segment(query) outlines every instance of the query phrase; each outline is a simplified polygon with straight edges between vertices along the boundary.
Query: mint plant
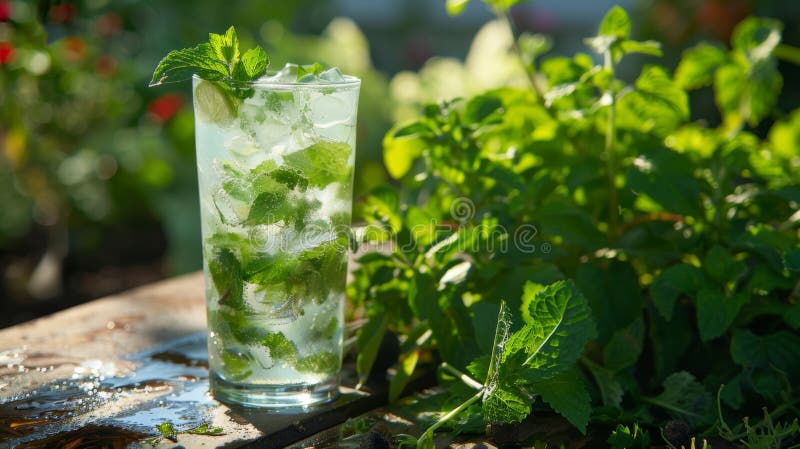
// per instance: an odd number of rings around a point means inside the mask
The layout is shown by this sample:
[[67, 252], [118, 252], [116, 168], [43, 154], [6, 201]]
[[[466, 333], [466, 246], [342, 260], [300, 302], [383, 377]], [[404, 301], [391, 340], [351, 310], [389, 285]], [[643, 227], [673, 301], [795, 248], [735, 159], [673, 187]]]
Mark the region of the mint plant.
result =
[[[387, 330], [407, 335], [392, 383], [393, 399], [418, 368], [420, 352], [431, 351], [442, 365], [441, 380], [460, 407], [442, 410], [442, 423], [467, 415], [488, 421], [516, 422], [538, 411], [557, 411], [583, 432], [590, 423], [613, 426], [637, 423], [654, 436], [667, 420], [685, 420], [699, 436], [714, 434], [715, 415], [710, 392], [720, 389], [724, 414], [741, 417], [767, 406], [776, 422], [795, 412], [800, 371], [800, 303], [800, 236], [800, 161], [797, 157], [800, 112], [787, 113], [776, 109], [781, 83], [777, 58], [797, 53], [782, 42], [779, 22], [751, 17], [737, 26], [730, 48], [704, 42], [686, 51], [675, 71], [654, 64], [661, 52], [658, 42], [632, 40], [630, 18], [616, 6], [601, 20], [597, 35], [586, 40], [590, 52], [567, 57], [545, 57], [546, 38], [522, 34], [514, 48], [530, 80], [530, 88], [500, 88], [472, 97], [426, 105], [416, 121], [397, 124], [384, 138], [384, 158], [388, 173], [399, 181], [400, 188], [379, 187], [366, 197], [357, 212], [368, 224], [365, 242], [392, 243], [390, 252], [364, 254], [348, 291], [350, 299], [366, 308], [367, 323], [360, 331], [357, 369], [363, 378], [369, 373], [381, 338]], [[712, 88], [723, 124], [714, 129], [692, 118], [689, 99], [693, 90]], [[647, 62], [631, 81], [619, 78], [618, 62], [637, 54]], [[575, 326], [555, 329], [558, 351], [536, 345], [549, 322]], [[627, 427], [614, 438], [646, 445], [645, 433]], [[516, 1], [484, 1], [503, 19]], [[458, 14], [468, 1], [448, 1], [449, 12]], [[430, 447], [432, 430], [411, 441]]]

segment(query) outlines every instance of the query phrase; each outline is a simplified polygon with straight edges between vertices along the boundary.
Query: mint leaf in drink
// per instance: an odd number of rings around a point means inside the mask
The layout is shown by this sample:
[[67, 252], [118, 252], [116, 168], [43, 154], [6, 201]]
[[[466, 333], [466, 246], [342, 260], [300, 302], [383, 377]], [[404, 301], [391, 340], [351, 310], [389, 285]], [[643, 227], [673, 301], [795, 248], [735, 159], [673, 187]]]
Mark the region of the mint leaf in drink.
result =
[[299, 170], [281, 167], [271, 172], [269, 176], [276, 181], [284, 185], [291, 190], [297, 189], [302, 192], [306, 191], [310, 181], [305, 177], [302, 174]]
[[338, 356], [332, 352], [328, 351], [322, 351], [297, 360], [295, 368], [298, 372], [304, 372], [321, 374], [334, 373], [338, 371], [340, 366], [340, 361]]
[[170, 82], [182, 81], [196, 75], [205, 80], [214, 81], [220, 81], [231, 87], [235, 87], [236, 82], [251, 81], [263, 76], [266, 71], [269, 61], [267, 54], [261, 47], [256, 47], [245, 52], [240, 58], [239, 39], [234, 27], [230, 27], [224, 35], [209, 33], [209, 42], [200, 44], [195, 47], [171, 51], [159, 63], [154, 72], [150, 83], [151, 87]]
[[319, 63], [313, 63], [315, 64], [303, 65], [299, 65], [297, 69], [297, 81], [302, 82], [309, 81], [313, 81], [324, 71], [324, 67]]
[[281, 220], [286, 216], [289, 209], [289, 205], [287, 201], [287, 196], [285, 192], [268, 191], [258, 195], [251, 206], [248, 216], [244, 223], [246, 225], [262, 224], [267, 225], [275, 223]]
[[243, 380], [251, 375], [250, 362], [244, 354], [240, 353], [235, 353], [229, 350], [225, 350], [222, 354], [222, 360], [225, 373], [230, 380], [237, 381]]
[[208, 264], [209, 271], [214, 285], [219, 295], [219, 303], [237, 310], [244, 309], [241, 267], [239, 261], [230, 249], [226, 248], [216, 248]]
[[282, 362], [286, 364], [294, 364], [297, 358], [297, 347], [281, 332], [271, 332], [261, 342], [261, 344], [270, 350], [270, 357], [277, 362]]
[[302, 172], [312, 186], [324, 187], [331, 183], [347, 179], [349, 174], [348, 164], [351, 148], [347, 143], [332, 141], [319, 141], [304, 149], [285, 155], [284, 160], [289, 166]]

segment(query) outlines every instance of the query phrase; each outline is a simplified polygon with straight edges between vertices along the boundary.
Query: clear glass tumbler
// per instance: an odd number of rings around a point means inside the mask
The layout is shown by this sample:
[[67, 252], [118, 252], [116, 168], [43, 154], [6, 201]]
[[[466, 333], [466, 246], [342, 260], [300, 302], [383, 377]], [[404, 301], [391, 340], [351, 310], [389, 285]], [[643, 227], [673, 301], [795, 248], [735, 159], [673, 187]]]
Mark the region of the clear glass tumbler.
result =
[[345, 75], [332, 81], [287, 82], [275, 77], [234, 86], [193, 78], [197, 159], [202, 222], [204, 268], [207, 300], [209, 362], [212, 392], [221, 401], [249, 406], [291, 409], [329, 401], [338, 394], [342, 354], [344, 300], [355, 152], [356, 117], [360, 80]]

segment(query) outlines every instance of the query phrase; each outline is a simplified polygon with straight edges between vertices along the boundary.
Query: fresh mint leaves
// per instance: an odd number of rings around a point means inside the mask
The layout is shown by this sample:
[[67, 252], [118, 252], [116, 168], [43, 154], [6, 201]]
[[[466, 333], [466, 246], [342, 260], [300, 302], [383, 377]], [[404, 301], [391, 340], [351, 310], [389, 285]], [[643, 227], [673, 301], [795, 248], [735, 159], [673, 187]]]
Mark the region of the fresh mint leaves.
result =
[[[384, 165], [400, 187], [381, 186], [366, 196], [360, 211], [379, 241], [390, 239], [404, 243], [385, 253], [363, 255], [347, 294], [357, 304], [365, 304], [367, 321], [360, 335], [357, 371], [365, 377], [373, 367], [374, 344], [385, 333], [430, 330], [430, 341], [423, 346], [452, 369], [471, 372], [472, 381], [451, 388], [448, 400], [459, 407], [442, 409], [442, 420], [466, 416], [516, 422], [539, 408], [551, 407], [583, 430], [589, 415], [601, 425], [639, 422], [643, 427], [618, 428], [609, 442], [615, 447], [649, 447], [646, 428], [657, 446], [657, 430], [668, 419], [688, 421], [693, 432], [710, 432], [709, 392], [721, 388], [719, 415], [745, 417], [764, 406], [788, 427], [800, 380], [798, 278], [800, 259], [797, 206], [800, 196], [796, 146], [800, 130], [800, 114], [777, 107], [783, 81], [777, 59], [796, 60], [798, 49], [783, 43], [780, 22], [750, 17], [736, 26], [730, 45], [703, 42], [685, 52], [676, 70], [651, 64], [661, 52], [658, 42], [637, 41], [629, 16], [620, 8], [612, 9], [587, 44], [603, 61], [582, 52], [570, 57], [547, 57], [535, 50], [519, 55], [531, 82], [526, 88], [500, 88], [465, 99], [426, 105], [415, 120], [395, 126], [384, 139]], [[711, 126], [690, 107], [699, 105], [692, 91], [710, 86], [722, 119], [721, 126]], [[504, 299], [514, 321], [508, 333], [497, 332], [504, 347], [491, 372], [495, 317]], [[598, 329], [588, 324], [582, 300], [566, 284], [545, 294], [542, 288], [571, 277], [585, 298]], [[616, 74], [619, 61], [634, 52], [649, 56], [636, 74], [627, 65], [624, 79]], [[402, 380], [416, 369], [407, 348], [394, 368]], [[515, 0], [487, 1], [504, 21]], [[468, 0], [447, 1], [450, 13], [463, 12]], [[419, 447], [432, 447], [432, 430], [418, 440]], [[719, 434], [737, 445], [744, 433]], [[536, 232], [529, 242], [519, 240], [522, 231]], [[515, 47], [526, 48], [524, 35]], [[433, 234], [430, 223], [443, 225]], [[469, 205], [464, 215], [456, 205]]]
[[302, 150], [287, 154], [284, 158], [286, 164], [304, 174], [311, 186], [323, 187], [334, 182], [339, 182], [348, 179], [350, 170], [348, 166], [351, 149], [349, 145], [343, 142], [329, 141], [319, 141]]
[[239, 40], [235, 29], [232, 25], [223, 35], [213, 33], [209, 33], [209, 42], [200, 44], [195, 47], [171, 51], [158, 64], [151, 79], [150, 86], [155, 86], [170, 82], [182, 81], [188, 79], [195, 74], [205, 80], [222, 82], [232, 86], [238, 81], [251, 81], [257, 79], [265, 74], [270, 60], [263, 48], [257, 47], [247, 50], [242, 56], [239, 47]]
[[485, 380], [481, 383], [445, 363], [443, 368], [477, 391], [476, 395], [446, 414], [423, 434], [418, 441], [418, 448], [432, 438], [432, 432], [480, 399], [485, 419], [489, 422], [519, 423], [530, 414], [533, 401], [538, 395], [555, 410], [563, 415], [585, 434], [591, 411], [591, 399], [586, 385], [578, 371], [573, 368], [585, 345], [595, 334], [593, 319], [586, 299], [571, 281], [560, 281], [539, 289], [528, 287], [522, 301], [522, 308], [528, 310], [524, 326], [512, 332], [512, 314], [505, 301], [500, 302], [491, 354], [482, 356], [473, 361], [468, 368], [474, 376]]

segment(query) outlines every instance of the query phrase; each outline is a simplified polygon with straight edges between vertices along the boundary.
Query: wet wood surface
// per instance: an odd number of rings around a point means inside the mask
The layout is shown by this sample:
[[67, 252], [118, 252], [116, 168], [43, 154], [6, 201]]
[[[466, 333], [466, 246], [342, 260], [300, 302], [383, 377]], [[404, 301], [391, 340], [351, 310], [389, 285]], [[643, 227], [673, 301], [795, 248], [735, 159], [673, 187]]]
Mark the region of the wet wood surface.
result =
[[[197, 273], [161, 282], [95, 301], [0, 331], [0, 447], [38, 448], [75, 447], [186, 447], [283, 447], [307, 439], [348, 419], [377, 408], [386, 402], [386, 387], [383, 382], [356, 392], [351, 369], [345, 370], [341, 398], [325, 408], [298, 415], [275, 414], [259, 410], [229, 407], [214, 400], [208, 393], [207, 353], [205, 347], [205, 305], [202, 273]], [[177, 441], [160, 437], [154, 426], [169, 421], [178, 432]], [[204, 424], [223, 430], [221, 435], [200, 435], [180, 433]]]

